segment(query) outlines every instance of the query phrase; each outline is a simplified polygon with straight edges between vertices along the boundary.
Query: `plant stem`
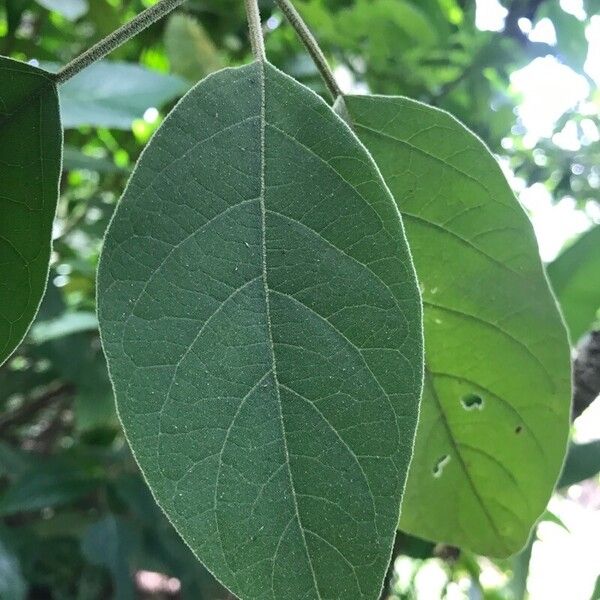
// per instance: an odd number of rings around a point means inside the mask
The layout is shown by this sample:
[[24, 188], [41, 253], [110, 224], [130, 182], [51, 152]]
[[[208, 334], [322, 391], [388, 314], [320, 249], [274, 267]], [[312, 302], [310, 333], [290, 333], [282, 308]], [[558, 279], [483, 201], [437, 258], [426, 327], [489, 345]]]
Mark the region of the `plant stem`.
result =
[[302, 18], [290, 0], [276, 0], [278, 5], [298, 35], [314, 62], [323, 80], [331, 94], [334, 100], [343, 94], [335, 79], [334, 75], [328, 64], [324, 55], [315, 38]]
[[245, 0], [245, 5], [248, 22], [250, 40], [253, 54], [255, 59], [259, 61], [266, 61], [266, 56], [259, 9], [257, 0]]
[[56, 74], [55, 79], [58, 84], [62, 84], [91, 64], [99, 60], [118, 47], [184, 2], [184, 0], [159, 0], [156, 4], [140, 13], [130, 21], [119, 28], [71, 61]]

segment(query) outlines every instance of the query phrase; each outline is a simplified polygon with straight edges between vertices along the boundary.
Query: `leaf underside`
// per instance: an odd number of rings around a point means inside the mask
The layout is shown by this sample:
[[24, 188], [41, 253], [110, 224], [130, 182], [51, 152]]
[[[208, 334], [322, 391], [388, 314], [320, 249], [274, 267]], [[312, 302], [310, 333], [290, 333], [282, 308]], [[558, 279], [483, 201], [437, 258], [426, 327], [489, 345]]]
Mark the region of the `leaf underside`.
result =
[[405, 531], [429, 539], [451, 543], [486, 555], [507, 556], [519, 550], [526, 542], [532, 526], [545, 507], [561, 468], [568, 433], [570, 398], [570, 360], [566, 333], [542, 269], [531, 225], [515, 199], [495, 159], [480, 140], [447, 113], [401, 97], [346, 96], [344, 105], [357, 135], [371, 152], [396, 200], [403, 217], [423, 297], [426, 362], [424, 392], [414, 454], [406, 487], [400, 526]]
[[43, 70], [0, 56], [0, 173], [0, 204], [3, 208], [0, 229], [0, 364], [6, 360], [23, 338], [36, 314], [46, 286], [51, 248], [52, 223], [56, 209], [61, 166], [62, 134], [56, 86], [48, 73]]
[[372, 160], [351, 132], [320, 98], [268, 64], [253, 63], [240, 69], [226, 69], [202, 81], [178, 104], [144, 152], [108, 232], [99, 269], [99, 322], [122, 423], [137, 459], [156, 498], [186, 542], [217, 578], [242, 599], [377, 598], [389, 558], [416, 425], [422, 374], [421, 314], [418, 290], [398, 211]]

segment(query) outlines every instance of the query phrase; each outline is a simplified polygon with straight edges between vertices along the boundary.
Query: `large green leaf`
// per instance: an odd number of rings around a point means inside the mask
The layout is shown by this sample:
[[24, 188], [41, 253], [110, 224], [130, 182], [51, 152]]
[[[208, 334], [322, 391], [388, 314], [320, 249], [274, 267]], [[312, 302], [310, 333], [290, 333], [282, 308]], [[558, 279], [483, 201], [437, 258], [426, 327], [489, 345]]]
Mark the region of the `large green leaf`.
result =
[[223, 70], [197, 85], [171, 113], [142, 156], [107, 234], [99, 270], [99, 321], [121, 419], [134, 452], [156, 498], [187, 543], [218, 578], [242, 599], [377, 598], [389, 559], [413, 441], [422, 376], [421, 321], [419, 295], [399, 213], [371, 158], [346, 125], [313, 93], [267, 64], [253, 63], [242, 68]]
[[600, 319], [600, 225], [584, 233], [577, 241], [558, 256], [548, 267], [548, 275], [557, 296], [571, 336], [573, 344]]
[[32, 66], [0, 56], [0, 203], [2, 215], [0, 222], [0, 365], [10, 355], [23, 338], [37, 312], [46, 285], [51, 248], [52, 223], [56, 209], [61, 165], [62, 135], [56, 85], [48, 73]]
[[526, 543], [530, 529], [547, 503], [561, 467], [569, 428], [570, 384], [569, 350], [564, 327], [543, 273], [531, 225], [515, 199], [497, 163], [482, 142], [447, 113], [401, 97], [372, 97], [346, 96], [345, 106], [357, 134], [373, 155], [403, 215], [423, 297], [426, 359], [424, 393], [413, 461], [409, 475], [400, 525], [402, 529], [421, 537], [448, 542], [486, 555], [505, 556], [517, 551]]

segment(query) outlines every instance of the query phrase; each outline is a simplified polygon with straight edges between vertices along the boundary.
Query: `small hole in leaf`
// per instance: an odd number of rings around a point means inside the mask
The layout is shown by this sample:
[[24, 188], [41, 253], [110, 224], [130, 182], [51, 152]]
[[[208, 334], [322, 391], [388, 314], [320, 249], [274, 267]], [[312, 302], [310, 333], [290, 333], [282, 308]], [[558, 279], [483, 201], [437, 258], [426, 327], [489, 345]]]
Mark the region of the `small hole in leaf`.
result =
[[450, 456], [447, 454], [439, 458], [434, 466], [432, 471], [433, 477], [437, 478], [441, 477], [443, 470], [446, 465], [450, 460]]
[[515, 429], [515, 434], [520, 434], [522, 432], [523, 428], [521, 425], [518, 425]]
[[482, 397], [474, 393], [470, 393], [462, 397], [461, 402], [465, 410], [472, 410], [476, 409], [480, 410], [483, 409], [484, 401]]

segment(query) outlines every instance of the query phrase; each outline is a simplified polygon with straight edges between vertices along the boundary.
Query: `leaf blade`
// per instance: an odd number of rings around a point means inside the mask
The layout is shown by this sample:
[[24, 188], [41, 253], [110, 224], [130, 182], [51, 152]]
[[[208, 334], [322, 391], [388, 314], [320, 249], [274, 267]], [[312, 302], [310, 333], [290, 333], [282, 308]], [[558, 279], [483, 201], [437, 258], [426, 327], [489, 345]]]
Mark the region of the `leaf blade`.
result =
[[503, 557], [518, 551], [527, 541], [529, 531], [547, 503], [561, 466], [568, 433], [570, 393], [570, 360], [564, 329], [541, 266], [531, 226], [513, 196], [499, 168], [484, 144], [449, 114], [405, 98], [346, 96], [343, 103], [356, 132], [375, 158], [402, 212], [423, 295], [426, 356], [426, 382], [413, 458], [399, 527], [414, 535], [461, 546], [483, 554]]
[[0, 148], [0, 161], [2, 177], [2, 191], [0, 197], [5, 217], [0, 224], [0, 263], [2, 267], [3, 280], [0, 292], [0, 364], [6, 360], [23, 338], [36, 314], [46, 287], [51, 247], [52, 224], [57, 205], [62, 153], [62, 134], [56, 86], [48, 74], [41, 69], [0, 56], [0, 124], [3, 142]]
[[[92, 64], [61, 86], [60, 97], [63, 125], [66, 129], [84, 126], [101, 127], [128, 130], [135, 119], [142, 118], [147, 108], [159, 107], [179, 97], [188, 89], [189, 85], [181, 77], [159, 73], [133, 63], [103, 60]], [[44, 67], [51, 71], [57, 70], [58, 66], [54, 63], [44, 63]]]
[[584, 333], [589, 330], [600, 317], [600, 292], [596, 283], [600, 278], [600, 226], [596, 225], [560, 254], [547, 268], [548, 276], [559, 301], [566, 322], [571, 336], [571, 340], [574, 345]]
[[[214, 575], [242, 598], [319, 597], [376, 598], [387, 566], [416, 422], [421, 375], [420, 316], [419, 298], [399, 216], [376, 169], [359, 142], [319, 98], [272, 67], [255, 64], [209, 76], [187, 95], [161, 127], [135, 172], [107, 235], [99, 272], [99, 321], [121, 417], [135, 454], [155, 496], [186, 541]], [[189, 397], [199, 409], [189, 411]]]

